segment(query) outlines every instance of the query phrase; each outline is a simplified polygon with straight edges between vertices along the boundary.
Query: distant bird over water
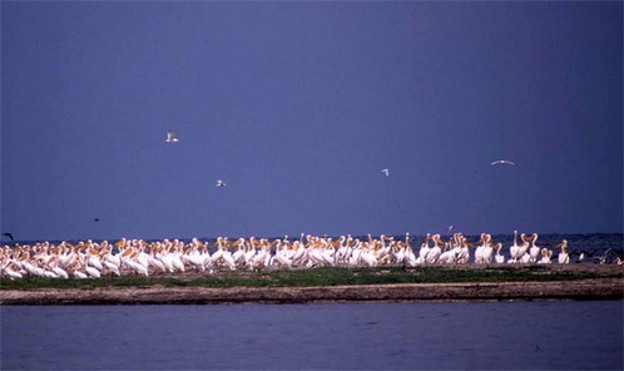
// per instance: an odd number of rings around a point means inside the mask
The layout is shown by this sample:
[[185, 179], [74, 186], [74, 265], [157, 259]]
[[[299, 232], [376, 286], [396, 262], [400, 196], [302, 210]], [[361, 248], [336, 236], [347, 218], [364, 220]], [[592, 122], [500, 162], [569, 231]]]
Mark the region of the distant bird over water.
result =
[[448, 228], [448, 232], [450, 232], [456, 227], [454, 225], [450, 225]]
[[94, 222], [98, 222], [101, 220], [98, 218], [94, 218]]
[[167, 135], [166, 142], [171, 143], [179, 142], [179, 140], [176, 132], [172, 130], [168, 130], [167, 133]]
[[492, 162], [489, 164], [493, 166], [498, 165], [510, 165], [515, 166], [516, 164], [517, 163], [507, 160], [497, 160]]
[[7, 232], [3, 232], [2, 235], [3, 236], [7, 237], [12, 241], [14, 241], [14, 237], [13, 237], [12, 233]]
[[390, 175], [390, 170], [387, 168], [385, 168], [380, 171], [385, 174], [386, 177], [389, 177]]
[[216, 181], [216, 187], [226, 187], [227, 183], [223, 180], [220, 179]]

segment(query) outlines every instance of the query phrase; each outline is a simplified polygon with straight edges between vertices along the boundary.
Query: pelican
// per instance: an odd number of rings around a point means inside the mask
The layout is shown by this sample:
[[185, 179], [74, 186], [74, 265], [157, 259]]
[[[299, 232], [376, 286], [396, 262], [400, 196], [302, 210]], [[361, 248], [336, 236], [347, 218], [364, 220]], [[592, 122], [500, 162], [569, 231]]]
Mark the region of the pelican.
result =
[[430, 238], [434, 241], [434, 246], [430, 249], [426, 257], [425, 256], [425, 261], [430, 264], [432, 264], [436, 263], [438, 259], [442, 252], [442, 247], [444, 247], [444, 243], [441, 239], [439, 234], [436, 234]]
[[567, 249], [568, 242], [564, 238], [559, 244], [554, 247], [559, 249], [560, 247], [561, 251], [558, 255], [558, 263], [561, 264], [568, 264], [570, 259]]
[[540, 261], [538, 261], [538, 264], [551, 264], [551, 261], [552, 251], [546, 248], [543, 248], [541, 251], [541, 255], [542, 257]]
[[172, 130], [168, 130], [167, 133], [166, 143], [172, 143], [179, 142], [179, 140], [176, 132]]
[[406, 240], [404, 244], [405, 246], [405, 261], [409, 266], [413, 267], [420, 263], [420, 262], [416, 257], [409, 243], [410, 239], [408, 234], [410, 233], [406, 234]]
[[496, 254], [494, 258], [495, 258], [496, 263], [502, 264], [505, 260], [505, 258], [500, 252], [500, 251], [502, 248], [503, 244], [499, 242], [495, 245], [496, 247]]
[[59, 258], [56, 256], [51, 259], [50, 260], [47, 264], [51, 271], [55, 273], [58, 278], [61, 278], [68, 279], [69, 277], [68, 273], [63, 269], [59, 267], [58, 266]]
[[456, 262], [457, 256], [459, 252], [458, 248], [453, 248], [443, 252], [438, 256], [437, 263], [442, 264], [452, 264]]
[[530, 237], [526, 237], [524, 233], [521, 234], [521, 240], [523, 241], [522, 245], [517, 245], [516, 239], [517, 235], [517, 231], [514, 231], [514, 245], [510, 249], [513, 258], [508, 261], [510, 263], [515, 262], [528, 263], [530, 256], [527, 252], [530, 246], [529, 239], [530, 241]]
[[[470, 257], [469, 248], [473, 246], [468, 242], [464, 236], [460, 234], [459, 233], [457, 237], [458, 243], [457, 249], [459, 250], [457, 257], [457, 263], [464, 264], [469, 262]], [[491, 239], [491, 235], [489, 238]]]
[[94, 278], [100, 278], [101, 276], [100, 271], [94, 267], [90, 266], [90, 260], [92, 259], [88, 254], [84, 262], [84, 267], [83, 267], [87, 275]]
[[386, 177], [389, 177], [390, 175], [390, 170], [387, 168], [385, 168], [380, 171], [384, 174], [385, 174]]
[[87, 279], [88, 277], [88, 275], [86, 273], [82, 272], [77, 269], [79, 264], [78, 260], [76, 260], [72, 262], [67, 268], [69, 271], [71, 268], [71, 272], [75, 278], [80, 279]]
[[510, 250], [511, 258], [509, 262], [516, 262], [517, 260], [516, 256], [519, 248], [519, 246], [517, 243], [518, 231], [516, 230], [514, 230], [514, 237], [513, 244], [510, 248]]
[[427, 234], [424, 241], [421, 245], [421, 247], [419, 251], [419, 258], [421, 263], [425, 263], [426, 262], [426, 258], [430, 251], [432, 247], [429, 246], [429, 241], [431, 240], [431, 236], [429, 232]]
[[482, 245], [479, 245], [475, 251], [475, 263], [481, 263], [488, 264], [492, 262], [493, 254], [494, 249], [491, 243], [491, 239], [492, 239], [491, 235], [487, 234], [482, 234]]
[[504, 160], [500, 159], [502, 160], [496, 160], [490, 163], [491, 166], [500, 165], [508, 165], [515, 166], [516, 164], [517, 163], [508, 160]]
[[541, 249], [540, 247], [536, 245], [536, 241], [539, 237], [537, 233], [533, 233], [531, 242], [529, 250], [530, 259], [529, 260], [530, 262], [535, 263], [540, 254]]
[[[23, 278], [23, 275], [21, 274], [13, 261], [9, 261], [5, 266], [0, 269], [1, 272], [2, 270], [3, 275], [5, 274], [12, 280], [16, 279], [17, 278]], [[12, 266], [15, 269], [11, 269]]]

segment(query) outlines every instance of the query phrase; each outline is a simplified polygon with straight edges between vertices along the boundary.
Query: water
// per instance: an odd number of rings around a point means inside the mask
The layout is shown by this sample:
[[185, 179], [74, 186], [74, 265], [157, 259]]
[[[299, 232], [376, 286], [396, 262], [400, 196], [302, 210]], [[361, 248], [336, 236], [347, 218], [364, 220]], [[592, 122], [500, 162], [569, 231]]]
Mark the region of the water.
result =
[[296, 305], [265, 305], [259, 304], [191, 306], [5, 306], [1, 308], [1, 369], [73, 370], [118, 369], [375, 369], [623, 369], [623, 301], [577, 302], [468, 302], [446, 303], [364, 303]]

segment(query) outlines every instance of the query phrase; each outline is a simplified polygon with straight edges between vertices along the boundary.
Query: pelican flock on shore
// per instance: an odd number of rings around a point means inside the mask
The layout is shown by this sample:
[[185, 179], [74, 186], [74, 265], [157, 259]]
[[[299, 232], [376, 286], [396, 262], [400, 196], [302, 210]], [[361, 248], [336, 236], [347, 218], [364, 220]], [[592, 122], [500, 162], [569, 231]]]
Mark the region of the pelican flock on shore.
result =
[[[37, 277], [71, 279], [80, 279], [116, 276], [141, 276], [164, 275], [193, 271], [208, 275], [220, 270], [304, 269], [318, 267], [357, 267], [396, 266], [415, 267], [420, 265], [505, 264], [505, 256], [501, 254], [502, 244], [493, 242], [490, 234], [483, 233], [478, 241], [472, 243], [460, 233], [455, 233], [445, 242], [439, 234], [427, 234], [417, 250], [412, 247], [409, 233], [404, 240], [382, 235], [378, 238], [368, 237], [360, 240], [349, 235], [332, 238], [301, 234], [300, 238], [292, 241], [286, 236], [282, 239], [272, 240], [254, 237], [232, 240], [220, 236], [212, 246], [207, 242], [194, 238], [188, 243], [175, 239], [150, 242], [140, 239], [122, 239], [114, 243], [86, 240], [74, 244], [64, 241], [58, 244], [42, 242], [31, 245], [4, 246], [0, 248], [0, 276], [12, 279], [27, 277]], [[516, 230], [506, 263], [517, 264], [552, 264], [553, 250], [535, 245], [539, 236], [535, 233], [530, 235], [520, 234], [520, 245]], [[570, 260], [567, 240], [563, 240], [553, 248], [559, 249], [557, 264], [568, 264]], [[622, 260], [618, 258], [615, 264], [622, 264]]]

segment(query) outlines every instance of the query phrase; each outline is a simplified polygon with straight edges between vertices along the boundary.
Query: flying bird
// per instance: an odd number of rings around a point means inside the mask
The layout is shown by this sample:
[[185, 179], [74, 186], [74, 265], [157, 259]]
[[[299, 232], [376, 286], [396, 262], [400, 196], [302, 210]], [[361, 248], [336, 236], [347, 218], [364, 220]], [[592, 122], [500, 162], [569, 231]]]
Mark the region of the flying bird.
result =
[[492, 162], [489, 164], [493, 166], [496, 165], [510, 165], [515, 166], [516, 164], [517, 163], [507, 160], [497, 160]]
[[166, 142], [170, 143], [175, 142], [179, 142], [179, 140], [176, 132], [172, 130], [168, 130], [167, 133], [167, 135]]
[[225, 181], [219, 179], [219, 180], [216, 181], [216, 187], [226, 187], [226, 185], [227, 185]]
[[101, 220], [98, 218], [94, 218], [94, 222], [98, 222]]
[[448, 228], [448, 232], [450, 232], [456, 227], [454, 225], [450, 225]]
[[13, 237], [12, 233], [7, 232], [3, 232], [2, 235], [3, 236], [10, 238], [11, 241], [14, 241], [14, 237]]
[[386, 177], [389, 177], [390, 173], [390, 170], [387, 168], [385, 168], [380, 171], [385, 174]]

